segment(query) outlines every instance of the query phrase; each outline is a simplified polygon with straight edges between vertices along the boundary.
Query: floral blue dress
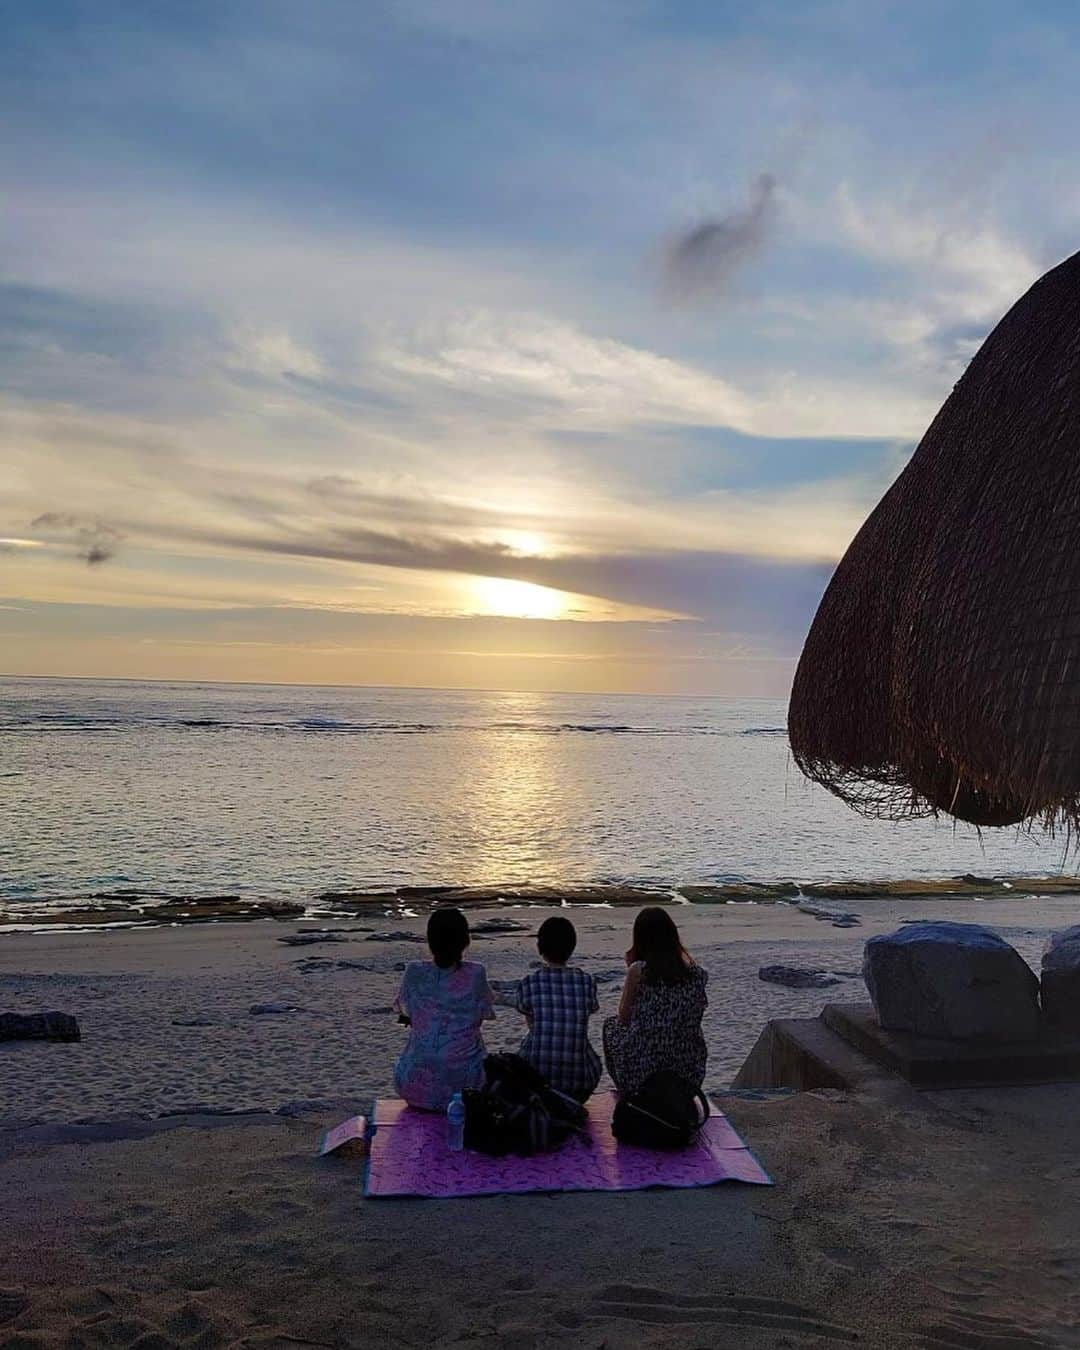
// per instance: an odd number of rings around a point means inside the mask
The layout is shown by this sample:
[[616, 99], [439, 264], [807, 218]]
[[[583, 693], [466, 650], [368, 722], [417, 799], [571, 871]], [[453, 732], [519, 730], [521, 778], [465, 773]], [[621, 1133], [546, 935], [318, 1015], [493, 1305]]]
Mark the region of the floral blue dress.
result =
[[456, 968], [442, 969], [430, 961], [415, 961], [406, 966], [394, 1010], [410, 1018], [411, 1026], [408, 1042], [395, 1067], [394, 1080], [397, 1092], [410, 1106], [433, 1111], [444, 1110], [455, 1092], [484, 1085], [483, 1063], [486, 1052], [481, 1032], [481, 1023], [494, 1017], [493, 999], [483, 964], [463, 960]]

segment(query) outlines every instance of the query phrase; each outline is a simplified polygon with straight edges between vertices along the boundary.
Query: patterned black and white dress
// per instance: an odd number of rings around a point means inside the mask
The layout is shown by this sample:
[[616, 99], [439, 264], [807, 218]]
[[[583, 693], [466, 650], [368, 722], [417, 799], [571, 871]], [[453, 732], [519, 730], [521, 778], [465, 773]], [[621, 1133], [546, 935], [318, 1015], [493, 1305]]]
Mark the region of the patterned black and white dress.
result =
[[690, 967], [684, 980], [669, 984], [651, 982], [643, 975], [632, 1009], [630, 1022], [624, 1026], [616, 1016], [606, 1019], [603, 1025], [603, 1043], [605, 1064], [618, 1092], [633, 1095], [651, 1074], [660, 1070], [674, 1070], [700, 1089], [703, 1083], [708, 1052], [700, 1024], [708, 1001], [705, 990], [707, 972], [697, 965]]

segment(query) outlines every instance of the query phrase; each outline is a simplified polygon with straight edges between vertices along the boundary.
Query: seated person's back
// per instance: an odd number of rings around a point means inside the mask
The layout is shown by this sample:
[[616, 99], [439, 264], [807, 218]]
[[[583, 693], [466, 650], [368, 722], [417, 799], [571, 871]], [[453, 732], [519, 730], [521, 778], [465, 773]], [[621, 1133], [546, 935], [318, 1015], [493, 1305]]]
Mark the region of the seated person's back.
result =
[[454, 1092], [483, 1086], [485, 1049], [481, 1031], [482, 1022], [494, 1016], [493, 1001], [483, 964], [462, 959], [469, 942], [468, 923], [460, 910], [445, 908], [433, 912], [428, 925], [428, 940], [433, 960], [408, 963], [394, 1008], [410, 1027], [409, 1040], [395, 1068], [395, 1086], [400, 1096], [414, 1107], [430, 1110], [444, 1110]]
[[618, 1015], [604, 1020], [603, 1039], [606, 1066], [619, 1094], [635, 1094], [649, 1076], [661, 1070], [674, 1071], [696, 1088], [702, 1087], [707, 1063], [707, 1049], [701, 1024], [708, 1001], [706, 994], [707, 973], [694, 962], [682, 943], [677, 927], [667, 912], [657, 906], [641, 910], [635, 921], [632, 947], [627, 954], [628, 969]]
[[592, 975], [567, 963], [576, 945], [576, 932], [570, 920], [560, 917], [546, 919], [538, 931], [537, 946], [545, 965], [522, 979], [516, 1007], [528, 1018], [529, 1030], [519, 1051], [556, 1089], [582, 1102], [596, 1089], [603, 1066], [588, 1039], [588, 1018], [599, 1009], [596, 981]]

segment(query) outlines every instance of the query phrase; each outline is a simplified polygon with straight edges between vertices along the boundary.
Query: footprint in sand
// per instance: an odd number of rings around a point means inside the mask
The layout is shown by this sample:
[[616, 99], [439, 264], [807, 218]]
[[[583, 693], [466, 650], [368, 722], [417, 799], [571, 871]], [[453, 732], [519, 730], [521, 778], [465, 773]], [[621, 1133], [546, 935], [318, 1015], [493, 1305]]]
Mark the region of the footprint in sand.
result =
[[920, 1350], [984, 1350], [1038, 1350], [1053, 1350], [1059, 1343], [1005, 1319], [967, 1312], [953, 1315], [939, 1323], [923, 1328], [915, 1341]]
[[10, 1288], [0, 1288], [0, 1325], [11, 1322], [29, 1307], [29, 1298], [24, 1289]]
[[602, 1289], [585, 1308], [560, 1310], [552, 1315], [557, 1324], [567, 1329], [578, 1329], [588, 1321], [607, 1319], [632, 1322], [645, 1326], [671, 1326], [695, 1324], [723, 1325], [768, 1332], [777, 1336], [804, 1335], [821, 1341], [854, 1342], [860, 1338], [855, 1331], [832, 1322], [821, 1312], [787, 1301], [741, 1295], [683, 1296], [636, 1285], [612, 1285]]

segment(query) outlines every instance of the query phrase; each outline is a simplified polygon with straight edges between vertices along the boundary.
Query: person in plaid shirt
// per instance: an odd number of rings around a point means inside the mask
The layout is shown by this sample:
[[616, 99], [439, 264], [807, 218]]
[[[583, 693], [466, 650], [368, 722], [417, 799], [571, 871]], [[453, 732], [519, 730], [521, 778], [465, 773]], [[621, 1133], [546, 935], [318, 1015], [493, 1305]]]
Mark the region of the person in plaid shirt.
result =
[[519, 1054], [544, 1076], [553, 1088], [583, 1102], [595, 1091], [603, 1066], [588, 1037], [588, 1018], [599, 1010], [596, 981], [591, 974], [567, 964], [575, 948], [577, 935], [573, 924], [564, 917], [551, 917], [541, 925], [536, 939], [543, 966], [521, 980], [516, 1008], [525, 1015], [529, 1028]]

